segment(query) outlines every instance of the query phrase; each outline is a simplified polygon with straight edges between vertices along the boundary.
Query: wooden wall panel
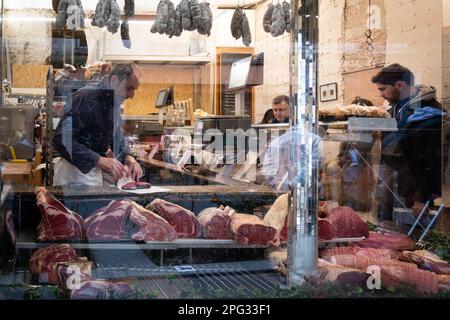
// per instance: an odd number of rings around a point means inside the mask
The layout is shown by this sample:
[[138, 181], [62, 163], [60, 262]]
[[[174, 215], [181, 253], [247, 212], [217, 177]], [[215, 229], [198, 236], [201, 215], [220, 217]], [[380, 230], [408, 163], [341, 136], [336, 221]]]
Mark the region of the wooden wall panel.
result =
[[[124, 114], [129, 115], [147, 115], [150, 113], [159, 113], [155, 106], [157, 96], [160, 90], [173, 86], [174, 88], [174, 96], [175, 100], [183, 100], [191, 98], [194, 102], [194, 80], [200, 82], [204, 80], [195, 78], [197, 73], [201, 70], [202, 66], [184, 65], [140, 65], [141, 75], [141, 84], [133, 99], [126, 100], [124, 108]], [[198, 92], [198, 98], [202, 95]]]
[[49, 65], [23, 64], [13, 64], [12, 69], [12, 88], [46, 88], [46, 80], [48, 71], [50, 67]]

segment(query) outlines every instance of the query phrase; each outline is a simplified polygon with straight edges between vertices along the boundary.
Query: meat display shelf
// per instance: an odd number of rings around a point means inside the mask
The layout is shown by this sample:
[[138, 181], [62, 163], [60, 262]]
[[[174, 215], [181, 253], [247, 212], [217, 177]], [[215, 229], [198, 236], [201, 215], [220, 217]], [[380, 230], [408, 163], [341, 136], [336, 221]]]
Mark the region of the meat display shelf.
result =
[[363, 237], [341, 238], [334, 238], [330, 240], [319, 240], [319, 243], [336, 243], [357, 242], [362, 241], [367, 238]]
[[[149, 250], [153, 249], [157, 250], [172, 249], [195, 248], [234, 248], [238, 249], [255, 248], [265, 248], [268, 246], [258, 245], [243, 245], [231, 240], [220, 240], [198, 239], [177, 239], [173, 241], [148, 241], [144, 243], [140, 243], [131, 241], [105, 242], [84, 242], [67, 242], [75, 249], [123, 249], [127, 250], [134, 249]], [[29, 249], [45, 247], [56, 243], [54, 242], [36, 242], [34, 232], [28, 232], [22, 231], [18, 237], [17, 244], [17, 249]], [[58, 241], [57, 243], [62, 243], [62, 241]]]
[[[246, 245], [240, 244], [232, 240], [189, 239], [177, 239], [172, 241], [147, 241], [144, 243], [129, 241], [107, 242], [84, 242], [67, 242], [75, 249], [122, 249], [126, 250], [135, 249], [147, 250], [184, 249], [205, 248], [218, 249], [237, 249], [260, 248], [266, 248], [266, 245]], [[21, 232], [18, 238], [17, 244], [17, 248], [22, 249], [30, 249], [44, 247], [54, 244], [56, 242], [36, 242], [35, 237], [33, 232]], [[319, 240], [319, 243], [341, 243], [356, 242], [364, 240], [366, 237], [357, 237], [355, 238], [336, 238], [329, 240]], [[62, 243], [60, 240], [58, 243]]]

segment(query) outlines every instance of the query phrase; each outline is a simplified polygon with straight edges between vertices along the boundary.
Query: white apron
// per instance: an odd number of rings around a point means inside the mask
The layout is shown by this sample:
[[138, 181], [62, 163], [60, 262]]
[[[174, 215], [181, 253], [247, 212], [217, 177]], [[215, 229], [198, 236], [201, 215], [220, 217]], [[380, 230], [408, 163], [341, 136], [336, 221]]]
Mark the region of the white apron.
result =
[[98, 167], [94, 167], [89, 173], [83, 174], [79, 169], [63, 158], [63, 157], [54, 159], [54, 171], [53, 186], [63, 186], [69, 184], [79, 184], [91, 186], [102, 186], [103, 184], [102, 170]]

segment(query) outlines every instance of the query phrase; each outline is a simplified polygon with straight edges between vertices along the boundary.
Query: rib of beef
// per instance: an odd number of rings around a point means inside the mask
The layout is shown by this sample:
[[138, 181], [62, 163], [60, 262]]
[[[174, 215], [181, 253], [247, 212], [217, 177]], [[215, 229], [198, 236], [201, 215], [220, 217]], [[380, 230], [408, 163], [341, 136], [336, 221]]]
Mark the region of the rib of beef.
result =
[[337, 232], [336, 237], [342, 238], [349, 237], [369, 237], [369, 229], [367, 223], [362, 220], [350, 207], [343, 206], [332, 209], [327, 217], [336, 228]]
[[86, 237], [90, 240], [111, 240], [132, 239], [140, 241], [148, 241], [153, 240], [168, 241], [176, 238], [176, 233], [172, 226], [161, 217], [130, 200], [115, 200], [110, 202], [108, 206], [100, 209], [95, 212], [85, 220]]
[[33, 273], [40, 275], [40, 280], [44, 282], [55, 283], [58, 281], [57, 275], [57, 264], [64, 262], [76, 261], [80, 259], [77, 255], [74, 249], [67, 244], [56, 244], [47, 247], [41, 248], [35, 251], [32, 255], [29, 261], [29, 270]]
[[133, 208], [129, 201], [125, 200], [113, 200], [105, 207], [99, 209], [93, 213], [87, 218], [85, 219], [84, 224], [87, 239], [92, 240], [111, 240], [130, 239], [129, 222], [130, 213]]
[[207, 239], [231, 239], [230, 228], [231, 216], [225, 209], [212, 207], [202, 210], [199, 214], [198, 219], [201, 228], [202, 236]]
[[267, 245], [273, 244], [278, 246], [279, 242], [278, 236], [276, 238], [277, 230], [270, 226], [265, 222], [257, 217], [253, 215], [248, 214], [244, 214], [234, 213], [231, 218], [231, 229], [234, 239], [239, 243], [244, 244]]
[[41, 220], [37, 227], [38, 239], [42, 241], [67, 240], [79, 240], [84, 238], [83, 223], [83, 218], [76, 213], [68, 209], [43, 187], [36, 188], [36, 195], [37, 205], [41, 213]]
[[146, 208], [151, 211], [159, 215], [167, 221], [168, 221], [170, 225], [174, 227], [178, 235], [178, 238], [196, 238], [200, 237], [201, 231], [200, 224], [197, 218], [194, 213], [182, 207], [161, 199], [156, 198]]

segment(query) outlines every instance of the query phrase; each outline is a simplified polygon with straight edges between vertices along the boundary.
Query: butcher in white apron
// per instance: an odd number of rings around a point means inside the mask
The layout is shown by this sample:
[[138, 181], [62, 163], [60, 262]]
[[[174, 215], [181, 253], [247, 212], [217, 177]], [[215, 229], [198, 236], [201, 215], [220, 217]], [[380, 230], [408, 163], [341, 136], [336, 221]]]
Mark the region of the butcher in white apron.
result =
[[[52, 141], [52, 145], [60, 155], [60, 158], [55, 159], [53, 185], [62, 186], [69, 184], [79, 184], [93, 186], [101, 186], [103, 182], [103, 173], [109, 174], [116, 181], [125, 176], [130, 176], [137, 181], [142, 175], [142, 169], [131, 153], [122, 131], [122, 119], [120, 113], [120, 106], [125, 100], [134, 96], [134, 92], [139, 86], [139, 73], [135, 64], [117, 64], [112, 68], [111, 72], [103, 77], [100, 85], [83, 87], [68, 97], [61, 120], [56, 129]], [[113, 151], [108, 155], [108, 150]]]

